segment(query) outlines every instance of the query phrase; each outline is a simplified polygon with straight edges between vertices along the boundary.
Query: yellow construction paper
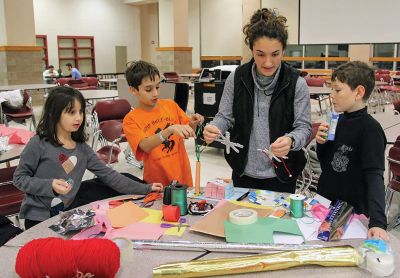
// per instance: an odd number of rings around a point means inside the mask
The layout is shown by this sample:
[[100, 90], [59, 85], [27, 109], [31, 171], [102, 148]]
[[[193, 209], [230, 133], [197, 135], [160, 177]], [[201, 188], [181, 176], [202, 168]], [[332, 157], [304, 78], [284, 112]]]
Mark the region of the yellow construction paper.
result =
[[[179, 222], [170, 222], [162, 221], [162, 217], [163, 217], [162, 211], [153, 209], [149, 209], [148, 208], [144, 209], [149, 215], [145, 218], [140, 221], [140, 222], [157, 224], [166, 223], [175, 225], [179, 225]], [[172, 227], [167, 229], [164, 233], [166, 235], [178, 236], [182, 236], [186, 228], [186, 226], [181, 226], [181, 227], [178, 233], [178, 227]]]
[[233, 200], [229, 200], [230, 203], [231, 201], [231, 203], [245, 207], [251, 208], [262, 209], [270, 209], [268, 210], [274, 209], [273, 207], [265, 206], [260, 205], [248, 202], [239, 201]]

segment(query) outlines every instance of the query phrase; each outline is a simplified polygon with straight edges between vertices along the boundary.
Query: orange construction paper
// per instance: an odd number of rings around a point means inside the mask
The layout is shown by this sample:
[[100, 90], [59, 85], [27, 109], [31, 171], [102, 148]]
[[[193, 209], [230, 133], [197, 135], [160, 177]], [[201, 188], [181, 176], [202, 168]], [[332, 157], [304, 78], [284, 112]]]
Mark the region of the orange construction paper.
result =
[[118, 228], [125, 227], [133, 223], [135, 223], [145, 218], [149, 215], [146, 211], [135, 204], [131, 202], [126, 202], [126, 203], [111, 209], [107, 212], [107, 215], [111, 222], [113, 228]]

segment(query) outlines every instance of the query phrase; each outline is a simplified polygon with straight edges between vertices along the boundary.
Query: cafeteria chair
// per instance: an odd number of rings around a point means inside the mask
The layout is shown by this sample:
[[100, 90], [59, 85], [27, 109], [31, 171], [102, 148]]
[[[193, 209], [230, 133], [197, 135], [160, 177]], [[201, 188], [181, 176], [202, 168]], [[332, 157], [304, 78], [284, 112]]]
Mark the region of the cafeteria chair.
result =
[[[14, 121], [20, 123], [25, 123], [27, 119], [31, 118], [31, 122], [33, 125], [34, 129], [36, 129], [36, 121], [31, 103], [31, 98], [27, 92], [23, 90], [23, 104], [21, 108], [11, 108], [7, 106], [2, 103], [2, 117], [5, 124], [7, 127], [9, 121]], [[31, 129], [31, 124], [29, 127], [30, 131]]]
[[[308, 86], [311, 87], [325, 87], [326, 85], [326, 80], [322, 78], [308, 77], [305, 78], [305, 79]], [[318, 114], [322, 115], [322, 101], [324, 101], [324, 102], [328, 99], [330, 103], [330, 107], [331, 105], [331, 103], [330, 96], [316, 95], [310, 95], [310, 98], [313, 99], [317, 100], [319, 104], [320, 113]], [[326, 103], [325, 106], [326, 107], [327, 107]]]
[[396, 205], [397, 211], [393, 217], [390, 211], [394, 209], [393, 202], [393, 198], [395, 193], [398, 195], [400, 192], [400, 147], [394, 146], [390, 148], [388, 157], [387, 158], [389, 165], [389, 172], [390, 176], [389, 183], [386, 188], [385, 199], [386, 206], [385, 211], [386, 216], [388, 220], [388, 225], [387, 229], [389, 230], [395, 227], [400, 224], [400, 217], [399, 204]]

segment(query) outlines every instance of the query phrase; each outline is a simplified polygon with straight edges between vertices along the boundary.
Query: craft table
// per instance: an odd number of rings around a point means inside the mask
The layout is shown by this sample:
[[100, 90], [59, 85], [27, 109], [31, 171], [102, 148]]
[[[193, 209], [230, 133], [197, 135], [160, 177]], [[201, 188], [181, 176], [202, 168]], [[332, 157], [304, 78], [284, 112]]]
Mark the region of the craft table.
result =
[[[200, 252], [185, 251], [148, 250], [134, 250], [133, 255], [131, 260], [122, 262], [117, 278], [148, 277], [152, 277], [152, 268], [161, 264], [179, 261], [189, 261], [204, 253]], [[302, 266], [284, 270], [270, 271], [269, 273], [263, 272], [240, 274], [234, 277], [276, 277], [283, 278], [304, 277], [332, 277], [337, 278], [339, 274], [342, 277], [374, 277], [358, 267], [333, 267], [311, 266]], [[9, 245], [21, 245], [25, 244], [33, 239], [49, 237], [62, 237], [46, 227], [58, 221], [58, 216], [47, 220], [24, 232], [8, 242]], [[2, 277], [18, 277], [15, 271], [15, 262], [19, 247], [10, 247], [4, 246], [0, 248], [0, 266]], [[180, 240], [210, 242], [224, 242], [223, 238], [214, 237], [204, 234], [192, 232], [187, 228], [182, 237], [168, 236], [163, 236], [160, 240]], [[396, 272], [390, 277], [398, 277], [400, 272], [400, 240], [390, 234], [390, 243], [395, 253]], [[363, 240], [345, 240], [334, 243], [330, 242], [328, 243], [320, 241], [316, 242], [309, 242], [309, 244], [322, 244], [326, 246], [347, 245], [359, 246]], [[233, 257], [246, 256], [250, 254], [226, 253], [215, 253], [213, 251], [200, 259], [208, 259], [222, 257]], [[186, 215], [187, 223], [192, 224], [202, 217]], [[161, 208], [161, 201], [157, 201], [153, 208]], [[89, 208], [89, 205], [81, 207], [85, 209]]]

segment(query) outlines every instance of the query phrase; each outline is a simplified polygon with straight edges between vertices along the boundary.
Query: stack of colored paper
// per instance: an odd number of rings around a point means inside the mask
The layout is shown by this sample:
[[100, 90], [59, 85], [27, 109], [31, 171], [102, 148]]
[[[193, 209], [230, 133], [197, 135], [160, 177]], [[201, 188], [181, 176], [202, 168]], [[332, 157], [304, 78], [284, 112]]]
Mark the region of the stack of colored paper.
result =
[[234, 188], [232, 183], [227, 183], [225, 182], [221, 179], [216, 179], [209, 181], [206, 186], [205, 193], [206, 198], [221, 199], [226, 199], [231, 197], [234, 193]]

